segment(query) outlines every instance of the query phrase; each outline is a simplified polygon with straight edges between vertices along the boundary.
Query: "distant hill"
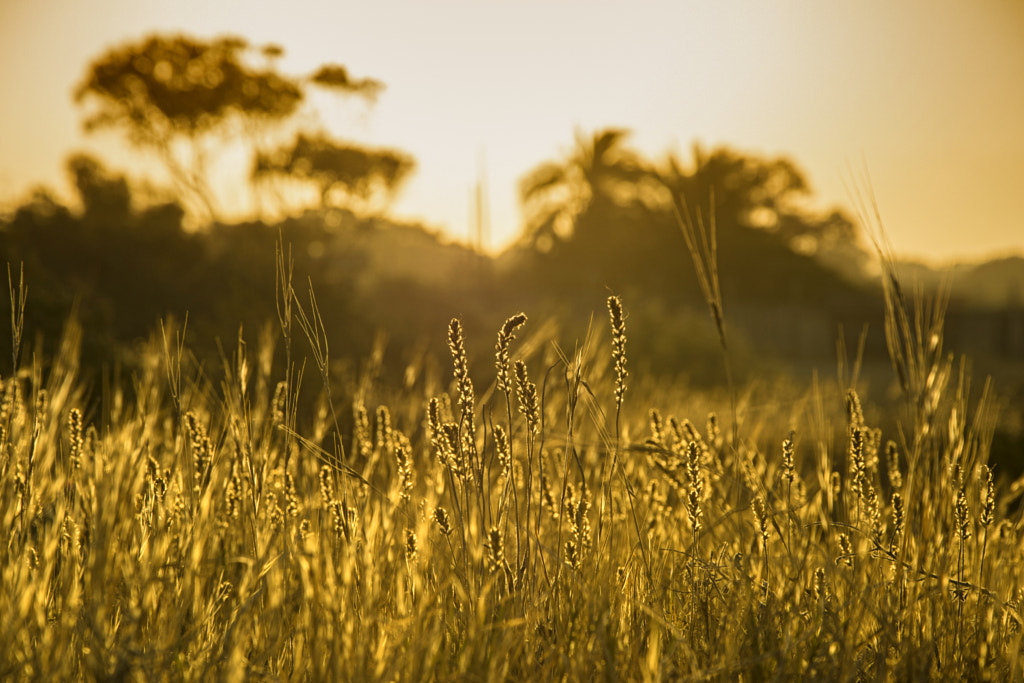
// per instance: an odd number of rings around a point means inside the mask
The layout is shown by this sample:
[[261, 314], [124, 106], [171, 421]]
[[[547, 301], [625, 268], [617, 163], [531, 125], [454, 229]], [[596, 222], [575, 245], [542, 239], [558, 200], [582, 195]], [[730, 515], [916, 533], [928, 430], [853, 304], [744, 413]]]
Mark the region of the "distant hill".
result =
[[994, 259], [978, 264], [956, 264], [937, 269], [919, 262], [905, 261], [897, 263], [897, 271], [902, 280], [909, 285], [922, 287], [928, 292], [945, 283], [951, 285], [951, 300], [960, 305], [990, 308], [1012, 308], [1024, 305], [1024, 257], [1016, 255]]
[[973, 304], [995, 307], [1019, 307], [1024, 305], [1024, 256], [1011, 256], [989, 261], [958, 272], [954, 279], [954, 294], [969, 299]]

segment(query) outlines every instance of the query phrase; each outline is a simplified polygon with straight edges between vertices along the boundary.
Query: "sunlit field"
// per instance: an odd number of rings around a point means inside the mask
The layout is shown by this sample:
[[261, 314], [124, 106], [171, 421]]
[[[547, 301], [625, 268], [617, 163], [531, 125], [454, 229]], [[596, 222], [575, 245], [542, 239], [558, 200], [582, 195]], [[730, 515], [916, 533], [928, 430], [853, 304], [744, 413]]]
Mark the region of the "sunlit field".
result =
[[[705, 49], [679, 61], [645, 27], [641, 44], [658, 46], [658, 59], [643, 63], [620, 18], [580, 4], [567, 27], [488, 5], [490, 29], [546, 28], [550, 38], [516, 37], [514, 52], [472, 24], [473, 11], [389, 10], [388, 27], [407, 21], [431, 46], [376, 36], [365, 16], [338, 26], [310, 9], [273, 10], [272, 27], [302, 19], [296, 62], [276, 43], [186, 35], [164, 16], [137, 39], [100, 46], [69, 89], [83, 129], [110, 152], [68, 151], [65, 192], [42, 186], [0, 210], [0, 264], [9, 292], [0, 337], [0, 681], [832, 681], [1021, 680], [1024, 528], [1024, 258], [1006, 251], [981, 262], [934, 267], [895, 256], [867, 168], [845, 174], [860, 216], [818, 202], [809, 176], [789, 154], [756, 151], [799, 142], [828, 157], [823, 137], [854, 146], [863, 138], [919, 165], [879, 184], [919, 207], [896, 223], [941, 253], [943, 226], [972, 208], [957, 237], [979, 250], [1015, 220], [998, 218], [1006, 174], [982, 138], [928, 127], [934, 106], [911, 107], [840, 68], [844, 39], [858, 64], [867, 56], [846, 19], [788, 21], [729, 10], [728, 31], [697, 21], [642, 21], [734, 36], [738, 48], [719, 43], [704, 86]], [[955, 88], [944, 59], [927, 58], [909, 41], [915, 67], [888, 49], [873, 10], [868, 38], [888, 74], [914, 74], [913, 98], [928, 102], [916, 64], [935, 63], [941, 99], [967, 103], [960, 131], [999, 130], [1011, 71], [970, 96]], [[344, 37], [353, 26], [380, 57], [382, 72], [422, 102], [383, 100], [384, 135], [358, 141], [386, 83], [334, 60], [358, 44]], [[570, 145], [556, 152], [541, 129], [563, 95], [580, 109]], [[671, 101], [680, 96], [709, 117], [755, 121], [759, 135], [722, 123], [754, 151], [699, 139], [727, 140]], [[406, 187], [443, 211], [405, 219], [396, 210]], [[7, 93], [41, 136], [26, 93], [56, 85], [42, 77]], [[676, 143], [654, 154], [648, 144], [672, 121], [671, 140], [697, 135], [685, 154]], [[811, 49], [769, 26], [800, 25], [828, 49]], [[515, 196], [517, 218], [491, 201], [485, 150], [493, 155], [495, 198]], [[585, 96], [586, 73], [615, 101], [605, 114]], [[563, 63], [534, 50], [546, 42], [565, 50], [572, 70], [548, 87]], [[658, 116], [634, 141], [634, 123], [624, 108]], [[464, 174], [462, 145], [478, 145], [479, 170]], [[957, 57], [954, 71], [979, 86], [982, 72]], [[875, 124], [880, 100], [896, 137], [894, 145]], [[587, 18], [612, 22], [619, 36], [590, 32]], [[312, 15], [332, 45], [320, 53], [310, 26]], [[484, 149], [483, 126], [502, 135], [501, 147]], [[619, 125], [590, 128], [596, 115], [627, 118]], [[842, 129], [839, 119], [864, 105], [871, 111]], [[469, 223], [449, 219], [460, 209], [469, 189]], [[838, 85], [855, 108], [824, 96]], [[957, 19], [953, 36], [970, 35], [975, 24]], [[771, 37], [764, 56], [746, 36]], [[69, 33], [45, 21], [48, 42]], [[802, 67], [780, 68], [791, 49]], [[630, 94], [650, 78], [650, 98]], [[616, 58], [611, 70], [587, 52]], [[771, 134], [773, 110], [786, 120]]]
[[[452, 355], [408, 366], [403, 389], [379, 383], [380, 357], [368, 358], [343, 382], [322, 329], [331, 312], [298, 287], [283, 246], [278, 255], [276, 331], [226, 351], [223, 367], [200, 371], [188, 348], [188, 330], [166, 326], [146, 345], [138, 373], [100, 388], [80, 381], [78, 328], [72, 319], [52, 363], [20, 351], [32, 284], [11, 279], [14, 375], [4, 377], [0, 430], [0, 516], [3, 520], [0, 678], [47, 680], [833, 680], [1012, 679], [1021, 676], [1021, 535], [1009, 506], [1016, 491], [987, 466], [995, 414], [989, 396], [943, 348], [941, 302], [909, 297], [889, 269], [884, 294], [886, 333], [897, 394], [889, 404], [861, 404], [856, 384], [817, 377], [798, 399], [752, 407], [747, 386], [700, 395], [636, 371], [630, 343], [659, 331], [630, 325], [630, 301], [595, 294], [593, 329], [571, 347], [533, 334], [528, 312], [513, 311], [491, 338], [467, 338], [458, 317], [435, 335], [446, 340]], [[730, 364], [714, 261], [691, 229], [692, 253], [722, 346], [723, 373]]]

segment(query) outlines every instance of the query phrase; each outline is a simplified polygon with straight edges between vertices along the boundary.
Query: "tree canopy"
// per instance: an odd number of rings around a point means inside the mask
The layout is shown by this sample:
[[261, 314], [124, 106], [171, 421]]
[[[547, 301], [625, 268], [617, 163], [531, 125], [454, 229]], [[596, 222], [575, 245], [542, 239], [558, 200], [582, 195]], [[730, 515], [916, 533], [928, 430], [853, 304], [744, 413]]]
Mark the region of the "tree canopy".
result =
[[295, 179], [312, 183], [317, 188], [322, 206], [354, 204], [370, 204], [375, 198], [386, 202], [415, 168], [415, 163], [411, 157], [397, 150], [371, 149], [332, 139], [324, 134], [310, 134], [300, 133], [293, 142], [257, 156], [252, 173], [254, 180]]
[[802, 171], [790, 160], [784, 157], [768, 159], [751, 155], [746, 155], [725, 147], [719, 147], [708, 153], [695, 143], [692, 170], [688, 170], [675, 154], [668, 154], [658, 176], [680, 211], [709, 210], [713, 198], [716, 223], [726, 229], [736, 226], [760, 229], [779, 236], [794, 250], [812, 254], [855, 239], [855, 230], [852, 222], [836, 209], [820, 216], [806, 209], [804, 203], [810, 194], [810, 187]]
[[562, 159], [540, 163], [521, 180], [520, 197], [526, 218], [523, 230], [524, 242], [543, 252], [558, 243], [594, 239], [610, 244], [612, 236], [579, 235], [581, 226], [610, 225], [617, 221], [593, 220], [596, 214], [620, 213], [635, 208], [633, 223], [649, 221], [650, 214], [677, 211], [714, 211], [717, 224], [726, 231], [738, 227], [762, 230], [780, 238], [793, 250], [815, 255], [848, 246], [856, 240], [853, 223], [837, 209], [819, 215], [805, 207], [811, 190], [802, 171], [786, 157], [766, 158], [720, 147], [708, 153], [696, 144], [690, 169], [674, 154], [668, 154], [660, 165], [652, 162], [627, 145], [628, 129], [606, 128], [587, 136], [577, 130], [573, 149]]
[[[213, 150], [218, 146], [231, 142], [249, 144], [256, 156], [269, 138], [299, 113], [311, 86], [372, 101], [383, 89], [383, 84], [371, 78], [354, 78], [343, 65], [325, 64], [305, 76], [288, 76], [276, 68], [275, 62], [284, 52], [278, 45], [267, 45], [258, 50], [243, 39], [232, 36], [203, 40], [183, 35], [153, 35], [141, 40], [112, 48], [93, 61], [75, 93], [75, 99], [86, 111], [84, 124], [87, 131], [113, 130], [122, 134], [135, 147], [155, 152], [175, 185], [186, 207], [202, 219], [216, 219], [220, 208], [210, 179]], [[387, 163], [398, 158], [367, 151], [362, 158], [376, 162], [362, 167], [372, 175], [362, 184], [373, 185], [388, 172]], [[348, 163], [347, 187], [357, 187], [359, 166]], [[409, 164], [395, 164], [394, 176], [410, 168]]]
[[526, 217], [525, 238], [543, 251], [550, 249], [556, 241], [568, 239], [572, 234], [577, 218], [593, 204], [603, 207], [634, 198], [640, 185], [651, 176], [640, 156], [624, 144], [630, 131], [617, 128], [607, 128], [587, 136], [577, 129], [574, 147], [562, 160], [545, 162], [537, 166], [524, 177], [520, 185], [520, 195]]

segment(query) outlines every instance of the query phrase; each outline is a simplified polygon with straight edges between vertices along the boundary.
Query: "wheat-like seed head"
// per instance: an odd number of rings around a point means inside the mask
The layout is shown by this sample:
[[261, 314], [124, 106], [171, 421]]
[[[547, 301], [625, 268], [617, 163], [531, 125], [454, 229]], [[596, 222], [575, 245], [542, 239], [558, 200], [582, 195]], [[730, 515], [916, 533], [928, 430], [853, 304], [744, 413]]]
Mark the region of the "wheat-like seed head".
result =
[[894, 491], [899, 491], [902, 487], [903, 482], [899, 462], [899, 454], [897, 444], [891, 440], [887, 442], [886, 449], [887, 470], [890, 483]]
[[488, 552], [488, 566], [492, 572], [496, 572], [502, 569], [505, 563], [505, 559], [502, 534], [498, 527], [491, 527], [487, 536], [487, 541], [485, 545]]
[[418, 551], [418, 540], [415, 531], [410, 528], [406, 528], [405, 533], [405, 551], [406, 559], [411, 562], [414, 561]]
[[275, 531], [283, 527], [285, 519], [285, 513], [281, 506], [277, 495], [272, 492], [268, 494], [268, 517], [271, 526]]
[[758, 529], [764, 543], [767, 543], [769, 535], [768, 516], [767, 507], [764, 499], [760, 496], [755, 496], [752, 501], [752, 509]]
[[366, 459], [371, 457], [373, 449], [373, 441], [371, 437], [371, 430], [368, 412], [364, 404], [360, 403], [354, 406], [355, 435], [356, 447], [361, 458]]
[[701, 446], [697, 441], [689, 441], [687, 445], [685, 460], [686, 469], [690, 491], [693, 492], [698, 500], [703, 499], [704, 483], [704, 478], [701, 466], [702, 451]]
[[520, 410], [526, 419], [529, 431], [533, 433], [539, 433], [540, 419], [536, 385], [529, 381], [525, 363], [518, 359], [515, 363], [515, 371]]
[[212, 443], [205, 430], [194, 413], [190, 411], [185, 414], [186, 427], [189, 434], [195, 470], [195, 486], [197, 490], [201, 489], [207, 479], [207, 471], [212, 460], [213, 452]]
[[410, 458], [409, 448], [404, 439], [397, 439], [395, 445], [394, 452], [397, 463], [400, 480], [399, 485], [400, 497], [403, 502], [408, 503], [410, 499], [410, 495], [414, 485], [414, 475]]
[[865, 475], [866, 469], [866, 463], [864, 457], [864, 431], [859, 427], [855, 427], [851, 429], [850, 436], [849, 457], [850, 455], [850, 472], [857, 479]]
[[446, 458], [443, 428], [443, 422], [441, 416], [440, 402], [438, 398], [434, 397], [428, 402], [426, 427], [434, 454], [444, 463]]
[[326, 505], [333, 499], [335, 494], [334, 487], [334, 479], [331, 467], [327, 465], [322, 465], [319, 471], [319, 488], [323, 504]]
[[903, 499], [899, 491], [892, 493], [892, 531], [894, 542], [900, 538], [904, 532], [905, 522], [905, 511]]
[[721, 430], [717, 413], [713, 412], [708, 413], [706, 429], [707, 433], [707, 441], [710, 447], [717, 447], [717, 443], [721, 436]]
[[497, 378], [496, 382], [498, 390], [508, 394], [512, 391], [509, 373], [510, 366], [509, 347], [511, 343], [515, 338], [515, 331], [527, 321], [527, 315], [520, 313], [507, 319], [499, 332], [496, 347], [496, 362]]
[[449, 326], [448, 341], [454, 364], [454, 377], [456, 381], [458, 393], [458, 404], [464, 416], [472, 417], [474, 406], [474, 395], [472, 382], [469, 376], [468, 362], [464, 344], [463, 330], [460, 319], [453, 318]]
[[72, 408], [68, 416], [69, 440], [69, 462], [72, 473], [80, 468], [81, 464], [84, 442], [82, 431], [82, 415], [78, 408]]
[[813, 587], [812, 590], [815, 601], [820, 601], [828, 597], [828, 588], [824, 568], [818, 567], [814, 573]]
[[441, 447], [439, 451], [440, 459], [451, 468], [452, 472], [455, 476], [468, 476], [468, 468], [463, 455], [463, 450], [460, 438], [458, 425], [453, 423], [444, 423], [441, 427], [441, 436], [440, 441]]
[[581, 563], [581, 556], [577, 544], [574, 540], [568, 540], [565, 545], [565, 561], [572, 569], [579, 570]]
[[495, 447], [500, 468], [503, 476], [507, 477], [511, 476], [512, 464], [510, 446], [508, 437], [503, 426], [499, 424], [494, 426]]
[[346, 526], [350, 521], [351, 516], [348, 508], [341, 501], [333, 500], [328, 503], [328, 508], [331, 514], [332, 522], [332, 530], [335, 538], [340, 540], [345, 537], [345, 532]]
[[700, 495], [696, 490], [691, 488], [687, 494], [686, 503], [686, 507], [694, 533], [699, 532], [703, 527], [703, 512], [701, 504]]
[[848, 423], [851, 429], [864, 426], [864, 418], [860, 400], [856, 390], [852, 389], [847, 390], [846, 399]]
[[995, 491], [992, 470], [987, 466], [982, 466], [982, 472], [985, 479], [985, 494], [982, 503], [982, 509], [979, 515], [979, 522], [982, 526], [987, 527], [992, 524], [994, 518], [995, 498]]
[[620, 298], [616, 296], [611, 296], [606, 300], [610, 316], [612, 332], [612, 356], [614, 363], [616, 376], [615, 389], [616, 409], [621, 408], [624, 394], [626, 390], [626, 381], [628, 374], [626, 367], [625, 345], [626, 339], [623, 308]]
[[651, 434], [650, 443], [661, 448], [664, 442], [664, 422], [660, 411], [656, 408], [649, 409], [649, 425]]
[[448, 514], [444, 507], [438, 506], [434, 509], [433, 517], [442, 535], [447, 537], [451, 535], [453, 531]]
[[872, 532], [875, 538], [880, 537], [882, 532], [881, 519], [881, 506], [874, 486], [865, 477], [861, 479], [861, 496], [865, 503], [866, 508]]
[[374, 447], [382, 452], [393, 450], [395, 445], [391, 421], [390, 411], [386, 405], [381, 405], [377, 407], [376, 416], [376, 427], [374, 443]]
[[791, 432], [791, 436], [784, 441], [782, 447], [783, 451], [782, 460], [782, 478], [791, 484], [794, 480], [795, 476], [794, 448], [793, 443], [793, 436]]
[[839, 548], [839, 555], [836, 559], [837, 564], [843, 563], [847, 566], [853, 566], [854, 551], [851, 540], [846, 533], [841, 533], [838, 540]]
[[281, 381], [276, 384], [275, 389], [271, 403], [270, 413], [272, 422], [275, 426], [284, 424], [286, 418], [285, 411], [287, 400], [287, 382]]
[[963, 541], [966, 541], [971, 535], [969, 511], [967, 500], [966, 489], [961, 486], [958, 490], [954, 506], [954, 523], [956, 535]]
[[284, 483], [284, 494], [286, 505], [286, 512], [289, 518], [293, 519], [298, 517], [300, 513], [299, 505], [295, 483], [292, 474], [286, 471]]

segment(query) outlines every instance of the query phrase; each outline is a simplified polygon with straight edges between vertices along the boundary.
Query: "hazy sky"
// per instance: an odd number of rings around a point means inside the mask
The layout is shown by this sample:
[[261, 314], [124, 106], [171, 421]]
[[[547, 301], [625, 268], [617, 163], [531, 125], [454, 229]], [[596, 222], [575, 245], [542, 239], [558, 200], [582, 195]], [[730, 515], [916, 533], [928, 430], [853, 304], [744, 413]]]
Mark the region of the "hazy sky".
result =
[[87, 149], [109, 158], [110, 147], [84, 136], [71, 94], [90, 60], [109, 47], [157, 31], [183, 31], [204, 39], [228, 32], [285, 48], [282, 70], [301, 74], [324, 62], [344, 63], [354, 75], [380, 78], [388, 87], [374, 107], [332, 106], [321, 112], [334, 133], [359, 141], [402, 148], [417, 158], [418, 170], [393, 210], [464, 238], [469, 232], [469, 197], [483, 160], [489, 182], [493, 247], [507, 242], [520, 227], [516, 181], [535, 165], [569, 150], [576, 126], [587, 132], [610, 125], [632, 128], [634, 145], [653, 158], [675, 149], [688, 162], [693, 141], [767, 155], [789, 155], [804, 169], [816, 194], [815, 205], [851, 207], [846, 186], [850, 169], [869, 172], [890, 237], [898, 253], [942, 260], [979, 258], [1024, 248], [1024, 1], [929, 0], [730, 1], [466, 0], [268, 1], [158, 0], [0, 0], [0, 200], [9, 208], [36, 183], [64, 184], [63, 160], [71, 150]]

